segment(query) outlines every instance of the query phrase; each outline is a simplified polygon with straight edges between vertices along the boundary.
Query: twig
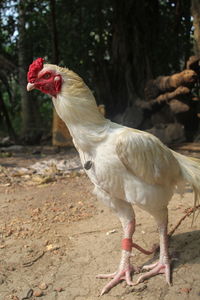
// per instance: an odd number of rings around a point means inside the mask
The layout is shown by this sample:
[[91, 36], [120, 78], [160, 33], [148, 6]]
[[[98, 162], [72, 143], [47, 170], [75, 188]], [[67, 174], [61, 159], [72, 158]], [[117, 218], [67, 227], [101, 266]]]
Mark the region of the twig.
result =
[[46, 253], [45, 252], [44, 250], [40, 255], [31, 261], [24, 263], [23, 264], [24, 267], [28, 267], [31, 266], [38, 260], [42, 257], [44, 257], [42, 256]]
[[187, 212], [179, 221], [172, 230], [168, 233], [168, 237], [171, 237], [174, 233], [175, 231], [180, 225], [185, 218], [188, 217], [193, 213], [199, 208], [200, 208], [200, 205], [198, 205], [192, 208], [189, 208]]
[[20, 300], [25, 300], [30, 299], [33, 295], [33, 289], [30, 289], [25, 297], [24, 297]]

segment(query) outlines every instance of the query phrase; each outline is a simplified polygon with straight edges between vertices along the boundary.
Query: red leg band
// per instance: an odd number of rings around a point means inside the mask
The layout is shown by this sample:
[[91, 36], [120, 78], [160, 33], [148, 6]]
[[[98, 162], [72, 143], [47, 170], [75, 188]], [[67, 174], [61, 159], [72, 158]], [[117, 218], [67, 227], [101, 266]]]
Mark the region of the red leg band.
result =
[[133, 246], [132, 239], [130, 238], [125, 238], [123, 239], [122, 240], [122, 249], [124, 250], [132, 252], [131, 251]]
[[131, 252], [132, 248], [135, 248], [141, 252], [147, 255], [149, 255], [155, 252], [156, 250], [155, 246], [151, 251], [146, 250], [138, 245], [139, 244], [133, 243], [131, 238], [125, 238], [123, 239], [122, 240], [122, 249], [127, 251]]

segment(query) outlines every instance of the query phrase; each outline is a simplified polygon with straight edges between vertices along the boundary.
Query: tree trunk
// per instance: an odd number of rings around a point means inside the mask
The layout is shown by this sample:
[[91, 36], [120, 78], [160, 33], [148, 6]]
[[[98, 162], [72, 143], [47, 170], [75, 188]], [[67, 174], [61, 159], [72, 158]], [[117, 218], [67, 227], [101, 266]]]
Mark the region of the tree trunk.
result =
[[25, 68], [26, 70], [26, 65], [25, 61], [26, 53], [24, 42], [25, 36], [25, 13], [23, 3], [23, 1], [19, 1], [18, 9], [19, 17], [19, 21], [18, 28], [19, 32], [18, 51], [19, 72], [19, 86], [21, 97], [22, 120], [22, 133], [23, 135], [27, 134], [28, 130], [30, 130], [31, 120], [30, 122], [29, 111], [29, 106], [28, 95], [26, 89], [26, 84], [27, 82], [26, 77], [26, 73]]
[[18, 6], [18, 12], [19, 16], [18, 27], [19, 34], [18, 47], [18, 53], [19, 75], [19, 87], [21, 98], [21, 111], [22, 121], [21, 138], [24, 142], [29, 143], [35, 143], [37, 139], [36, 135], [38, 136], [39, 129], [35, 127], [36, 121], [37, 123], [38, 115], [35, 119], [36, 114], [35, 112], [36, 106], [31, 103], [32, 96], [26, 92], [27, 78], [27, 66], [28, 64], [26, 60], [27, 56], [26, 38], [25, 21], [25, 1], [20, 0]]
[[4, 116], [8, 131], [9, 134], [11, 138], [13, 138], [16, 143], [17, 141], [17, 136], [10, 120], [10, 119], [6, 106], [3, 100], [3, 98], [0, 92], [0, 113], [1, 111], [3, 116]]
[[113, 103], [111, 107], [115, 109], [115, 113], [120, 113], [125, 110], [126, 107], [130, 107], [133, 105], [137, 98], [143, 98], [145, 84], [148, 79], [152, 78], [152, 49], [151, 45], [156, 46], [156, 32], [157, 24], [155, 20], [158, 12], [158, 1], [154, 0], [149, 4], [144, 0], [138, 1], [126, 0], [128, 1], [114, 0], [114, 7], [113, 32], [112, 46], [113, 72], [111, 80], [112, 83]]
[[193, 17], [194, 35], [194, 49], [195, 55], [200, 56], [200, 1], [198, 0], [192, 0], [191, 11]]
[[57, 30], [56, 21], [56, 15], [55, 0], [50, 0], [51, 19], [51, 34], [52, 52], [52, 63], [57, 64], [59, 63], [59, 59], [58, 42]]
[[[53, 115], [52, 136], [52, 144], [55, 146], [61, 147], [68, 146], [72, 146], [72, 139], [68, 130], [68, 129], [65, 124], [60, 118], [56, 112], [54, 108], [53, 109]], [[58, 39], [57, 33], [56, 18], [56, 13], [55, 0], [50, 0], [51, 18], [51, 32], [52, 52], [52, 63], [57, 64], [59, 63]]]

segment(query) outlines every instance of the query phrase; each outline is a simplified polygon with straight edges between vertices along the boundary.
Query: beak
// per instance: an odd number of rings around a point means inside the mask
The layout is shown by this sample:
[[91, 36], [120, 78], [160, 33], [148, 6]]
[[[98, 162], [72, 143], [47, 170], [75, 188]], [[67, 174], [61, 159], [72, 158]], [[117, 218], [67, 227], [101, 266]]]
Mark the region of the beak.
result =
[[35, 87], [34, 83], [28, 83], [27, 86], [27, 91], [30, 91], [34, 89]]

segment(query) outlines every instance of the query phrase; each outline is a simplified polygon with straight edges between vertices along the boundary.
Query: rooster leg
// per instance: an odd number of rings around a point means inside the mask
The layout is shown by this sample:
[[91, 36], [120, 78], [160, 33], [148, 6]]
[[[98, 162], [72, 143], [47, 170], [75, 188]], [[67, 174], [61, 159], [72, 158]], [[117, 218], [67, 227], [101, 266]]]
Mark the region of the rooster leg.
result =
[[[117, 272], [108, 275], [104, 274], [97, 275], [97, 278], [112, 278], [110, 282], [105, 286], [101, 292], [101, 296], [102, 295], [106, 293], [112, 288], [116, 285], [123, 280], [126, 280], [127, 284], [131, 285], [132, 284], [131, 279], [131, 272], [135, 271], [137, 269], [135, 269], [131, 266], [130, 261], [132, 246], [125, 250], [123, 246], [123, 241], [122, 244], [122, 251], [120, 263]], [[123, 229], [124, 233], [124, 239], [121, 241], [125, 240], [129, 240], [132, 244], [132, 236], [135, 230], [135, 216], [134, 211], [132, 205], [122, 200], [116, 199], [111, 199], [110, 197], [110, 207], [112, 207], [119, 218], [122, 224]]]
[[114, 210], [118, 216], [122, 224], [123, 230], [122, 249], [121, 258], [119, 266], [117, 272], [110, 274], [100, 274], [95, 277], [100, 278], [111, 278], [111, 281], [102, 289], [101, 295], [106, 293], [112, 288], [116, 285], [124, 279], [128, 285], [133, 285], [133, 282], [131, 280], [131, 274], [139, 271], [139, 268], [132, 266], [130, 262], [131, 252], [133, 247], [142, 252], [149, 255], [152, 251], [147, 251], [138, 245], [132, 242], [132, 237], [135, 230], [135, 216], [134, 211], [132, 205], [124, 201], [118, 199], [111, 202], [111, 206]]
[[142, 282], [147, 279], [158, 274], [165, 273], [166, 281], [170, 286], [170, 262], [168, 248], [168, 242], [167, 227], [167, 223], [163, 224], [158, 226], [160, 238], [160, 257], [158, 262], [153, 264], [144, 266], [143, 269], [147, 270], [151, 270], [150, 271], [140, 276], [135, 284]]
[[[132, 266], [131, 267], [130, 260], [132, 247], [130, 247], [129, 251], [122, 249], [122, 253], [118, 271], [112, 274], [101, 274], [97, 275], [97, 278], [112, 278], [112, 280], [107, 284], [106, 285], [101, 292], [101, 296], [102, 295], [106, 293], [112, 288], [116, 285], [123, 280], [125, 280], [128, 285], [132, 285], [131, 277], [131, 273], [135, 271], [137, 271], [137, 269]], [[124, 239], [131, 240], [133, 234], [135, 230], [135, 219], [134, 219], [128, 223], [122, 222], [123, 227], [124, 231]], [[123, 246], [123, 239], [122, 241], [122, 248]]]

